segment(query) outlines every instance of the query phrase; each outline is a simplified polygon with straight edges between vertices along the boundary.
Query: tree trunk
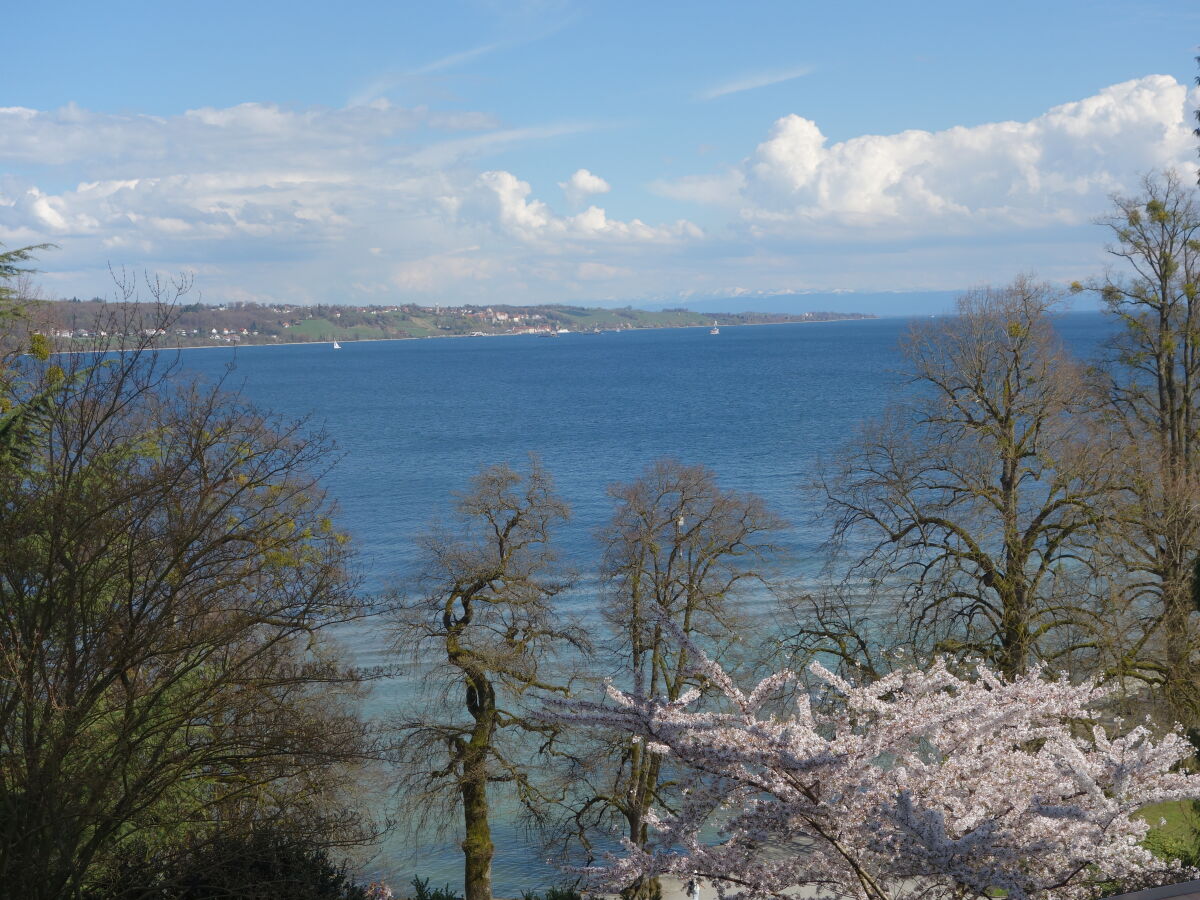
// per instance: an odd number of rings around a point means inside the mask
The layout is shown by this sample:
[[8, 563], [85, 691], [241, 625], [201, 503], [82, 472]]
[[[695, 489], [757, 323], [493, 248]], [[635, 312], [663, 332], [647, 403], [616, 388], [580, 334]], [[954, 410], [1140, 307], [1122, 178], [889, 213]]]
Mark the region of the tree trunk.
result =
[[490, 833], [486, 770], [483, 759], [471, 760], [472, 764], [464, 767], [462, 786], [465, 838], [461, 845], [464, 853], [464, 900], [492, 900], [492, 862], [495, 848]]
[[999, 482], [1003, 503], [1002, 514], [1004, 534], [1004, 572], [995, 588], [1000, 597], [1003, 617], [1000, 639], [1001, 645], [999, 659], [1000, 672], [1007, 680], [1012, 680], [1025, 672], [1032, 650], [1030, 595], [1027, 582], [1028, 555], [1024, 549], [1024, 538], [1020, 531], [1019, 512], [1019, 488], [1021, 453], [1014, 426], [1010, 420], [1007, 424], [1003, 449], [1003, 471]]
[[1001, 649], [998, 666], [1004, 678], [1011, 680], [1024, 673], [1029, 664], [1032, 647], [1032, 636], [1030, 630], [1030, 612], [1029, 605], [1021, 591], [1014, 591], [1012, 596], [1004, 598], [1004, 620], [1001, 638]]
[[1162, 624], [1164, 639], [1164, 662], [1165, 666], [1163, 692], [1173, 717], [1185, 726], [1191, 728], [1200, 724], [1200, 686], [1197, 682], [1197, 667], [1192, 658], [1194, 644], [1191, 618], [1194, 610], [1189, 578], [1184, 577], [1164, 585], [1163, 597], [1164, 609]]

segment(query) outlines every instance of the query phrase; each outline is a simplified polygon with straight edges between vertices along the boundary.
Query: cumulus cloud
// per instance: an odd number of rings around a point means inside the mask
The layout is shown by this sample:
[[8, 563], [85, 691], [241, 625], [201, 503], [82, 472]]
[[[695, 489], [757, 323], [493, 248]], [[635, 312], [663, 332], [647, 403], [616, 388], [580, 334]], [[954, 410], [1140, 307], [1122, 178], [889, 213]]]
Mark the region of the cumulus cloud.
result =
[[607, 181], [585, 169], [580, 168], [565, 182], [559, 182], [558, 186], [562, 189], [567, 200], [571, 206], [579, 206], [590, 196], [609, 192], [611, 188]]
[[[381, 99], [360, 107], [291, 109], [273, 104], [248, 103], [226, 108], [202, 108], [171, 116], [99, 113], [71, 106], [49, 111], [0, 107], [0, 242], [11, 245], [53, 241], [63, 248], [44, 261], [50, 279], [74, 294], [103, 290], [107, 262], [159, 268], [197, 267], [208, 272], [207, 290], [246, 291], [234, 282], [271, 284], [259, 297], [302, 300], [345, 299], [345, 284], [364, 294], [378, 294], [380, 284], [392, 289], [431, 290], [457, 280], [475, 284], [504, 269], [488, 265], [479, 253], [459, 256], [447, 252], [463, 242], [452, 224], [454, 199], [473, 190], [476, 174], [468, 165], [471, 159], [579, 130], [579, 123], [500, 129], [491, 116], [477, 112], [443, 113], [422, 107], [401, 108]], [[341, 277], [345, 266], [362, 268], [355, 279]], [[379, 269], [384, 260], [395, 267], [391, 275]], [[282, 278], [276, 263], [293, 267]]]
[[460, 208], [466, 213], [498, 226], [502, 230], [526, 242], [541, 242], [559, 240], [599, 240], [660, 243], [702, 237], [701, 229], [686, 220], [680, 220], [668, 225], [652, 226], [636, 218], [626, 222], [608, 218], [605, 210], [594, 205], [573, 216], [557, 216], [544, 201], [529, 198], [532, 192], [530, 184], [505, 171], [486, 171], [479, 176], [470, 195]]
[[1151, 76], [1111, 87], [1028, 120], [829, 141], [817, 121], [786, 114], [746, 144], [747, 158], [728, 170], [657, 183], [654, 190], [669, 199], [708, 207], [697, 216], [612, 214], [595, 201], [611, 190], [608, 181], [581, 167], [558, 186], [565, 192], [559, 207], [536, 195], [521, 164], [487, 167], [481, 159], [592, 128], [581, 122], [504, 126], [487, 113], [405, 108], [380, 100], [341, 109], [250, 103], [165, 116], [104, 113], [68, 106], [54, 111], [0, 107], [0, 242], [12, 246], [52, 241], [62, 248], [41, 260], [50, 292], [87, 296], [104, 291], [108, 262], [165, 271], [192, 270], [209, 298], [344, 302], [413, 299], [485, 303], [500, 295], [548, 301], [722, 293], [738, 286], [755, 290], [961, 286], [1035, 267], [1045, 278], [1081, 278], [1101, 263], [1101, 239], [1087, 223], [1109, 207], [1109, 193], [1134, 191], [1144, 170], [1172, 166], [1195, 172], [1190, 114], [1200, 95], [1166, 76]]
[[890, 135], [867, 135], [831, 144], [814, 121], [795, 114], [781, 117], [751, 157], [732, 171], [659, 184], [658, 190], [667, 196], [735, 207], [741, 219], [765, 230], [786, 227], [812, 231], [841, 226], [862, 232], [902, 226], [920, 233], [967, 233], [1085, 223], [1107, 207], [1110, 193], [1131, 189], [1140, 173], [1153, 168], [1194, 166], [1194, 143], [1188, 119], [1200, 96], [1167, 76], [1150, 76], [1110, 87], [1087, 99], [1058, 106], [1027, 122], [1001, 122], [932, 132], [914, 130]]

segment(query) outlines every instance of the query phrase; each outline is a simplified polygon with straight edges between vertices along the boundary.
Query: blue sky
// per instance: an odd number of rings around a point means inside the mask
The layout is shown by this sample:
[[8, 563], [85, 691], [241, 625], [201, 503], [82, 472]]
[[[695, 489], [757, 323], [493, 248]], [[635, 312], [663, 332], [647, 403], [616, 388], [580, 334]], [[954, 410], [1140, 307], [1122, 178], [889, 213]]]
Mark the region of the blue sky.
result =
[[797, 292], [896, 292], [895, 312], [909, 312], [917, 292], [955, 290], [1032, 271], [1055, 281], [1087, 276], [1104, 265], [1103, 234], [1093, 223], [1113, 192], [1131, 192], [1146, 169], [1177, 165], [1194, 177], [1197, 143], [1190, 135], [1200, 11], [1193, 2], [960, 2], [922, 4], [454, 2], [432, 4], [217, 2], [195, 5], [132, 2], [31, 4], [6, 12], [7, 47], [0, 57], [0, 243], [56, 242], [62, 248], [43, 258], [44, 284], [50, 295], [105, 294], [108, 265], [193, 273], [205, 299], [319, 302], [670, 302], [713, 296], [762, 297]]

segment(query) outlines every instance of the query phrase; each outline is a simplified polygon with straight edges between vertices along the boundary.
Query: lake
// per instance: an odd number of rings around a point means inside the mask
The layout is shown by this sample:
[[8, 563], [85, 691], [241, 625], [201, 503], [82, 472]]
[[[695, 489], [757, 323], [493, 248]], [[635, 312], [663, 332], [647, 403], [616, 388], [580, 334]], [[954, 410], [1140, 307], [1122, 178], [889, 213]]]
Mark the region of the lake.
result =
[[[586, 576], [599, 559], [594, 534], [612, 512], [606, 486], [636, 478], [650, 461], [665, 455], [711, 467], [724, 488], [758, 493], [793, 526], [784, 543], [788, 569], [796, 575], [816, 568], [825, 534], [802, 490], [822, 457], [834, 456], [863, 419], [876, 415], [904, 389], [897, 343], [910, 320], [885, 319], [726, 328], [715, 336], [702, 328], [647, 330], [617, 333], [465, 338], [330, 344], [183, 351], [183, 368], [215, 379], [232, 364], [227, 383], [256, 403], [289, 418], [306, 416], [333, 436], [342, 457], [324, 482], [341, 507], [340, 525], [354, 536], [367, 589], [377, 591], [401, 577], [413, 562], [413, 536], [450, 510], [453, 496], [481, 466], [501, 461], [522, 468], [529, 453], [538, 454], [573, 511], [573, 521], [560, 532], [561, 552]], [[511, 822], [496, 828], [495, 892], [510, 897], [563, 880]], [[412, 873], [461, 888], [461, 853], [453, 843], [405, 849], [393, 840], [378, 863], [395, 887], [406, 888]], [[1070, 313], [1059, 318], [1060, 331], [1075, 354], [1091, 358], [1112, 326], [1100, 313]], [[375, 625], [363, 625], [344, 635], [359, 662], [369, 665], [387, 660]], [[384, 712], [397, 687], [384, 685], [371, 702], [370, 712]], [[573, 602], [588, 605], [587, 577]]]

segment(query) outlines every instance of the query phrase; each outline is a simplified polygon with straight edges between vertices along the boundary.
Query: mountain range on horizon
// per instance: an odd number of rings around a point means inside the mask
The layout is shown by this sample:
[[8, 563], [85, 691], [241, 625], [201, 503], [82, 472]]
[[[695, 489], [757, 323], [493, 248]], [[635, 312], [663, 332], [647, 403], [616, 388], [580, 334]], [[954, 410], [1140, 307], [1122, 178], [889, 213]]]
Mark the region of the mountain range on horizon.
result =
[[[853, 291], [757, 292], [752, 291], [668, 299], [657, 298], [631, 303], [633, 307], [653, 310], [679, 308], [702, 313], [735, 313], [748, 312], [797, 314], [809, 311], [850, 312], [881, 316], [938, 315], [954, 312], [956, 299], [968, 289], [956, 290], [864, 292]], [[1085, 294], [1069, 298], [1068, 309], [1079, 311], [1099, 309], [1098, 301]], [[608, 305], [601, 300], [595, 305]]]

